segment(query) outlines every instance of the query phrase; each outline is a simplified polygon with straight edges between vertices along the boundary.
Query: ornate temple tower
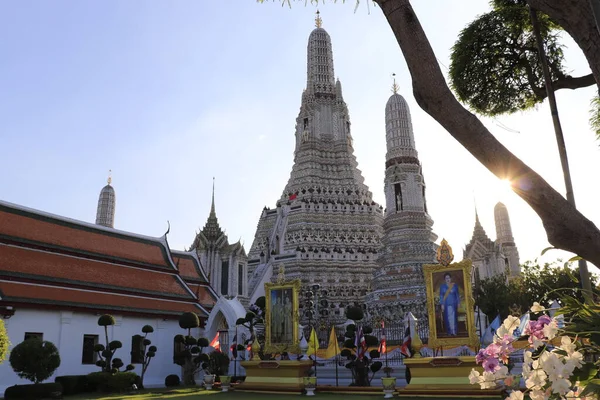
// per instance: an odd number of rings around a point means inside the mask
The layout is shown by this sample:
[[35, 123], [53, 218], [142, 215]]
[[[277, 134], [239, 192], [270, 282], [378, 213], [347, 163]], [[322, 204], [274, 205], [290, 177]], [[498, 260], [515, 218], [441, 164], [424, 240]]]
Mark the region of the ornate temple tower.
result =
[[435, 243], [437, 237], [432, 231], [433, 222], [427, 212], [425, 193], [425, 184], [420, 163], [415, 145], [410, 113], [406, 100], [398, 92], [398, 87], [394, 82], [393, 93], [387, 102], [385, 110], [387, 152], [384, 185], [386, 208], [383, 226], [382, 250], [377, 261], [379, 266], [373, 276], [372, 291], [367, 297], [369, 313], [374, 316], [384, 317], [389, 320], [400, 320], [410, 310], [418, 318], [426, 316], [426, 296], [422, 264], [435, 263], [437, 245]]
[[474, 270], [473, 279], [476, 284], [478, 279], [485, 279], [499, 274], [504, 273], [510, 278], [520, 275], [519, 254], [512, 233], [509, 216], [506, 206], [498, 202], [494, 209], [496, 232], [497, 236], [496, 241], [492, 241], [486, 234], [480, 222], [476, 210], [476, 215], [475, 225], [472, 237], [470, 241], [466, 246], [463, 256], [472, 260]]
[[111, 185], [112, 178], [109, 172], [108, 182], [106, 186], [102, 188], [99, 197], [97, 209], [96, 222], [97, 225], [101, 225], [107, 227], [114, 228], [114, 222], [115, 210], [116, 198], [114, 189]]
[[500, 245], [508, 263], [508, 268], [507, 275], [510, 277], [514, 277], [520, 275], [520, 267], [519, 254], [514, 239], [507, 208], [503, 203], [498, 202], [494, 208], [494, 212], [496, 229], [496, 242]]
[[296, 120], [294, 162], [289, 180], [275, 209], [263, 209], [249, 256], [251, 302], [263, 294], [263, 284], [276, 274], [280, 266], [284, 266], [286, 279], [300, 278], [305, 286], [317, 283], [321, 286], [321, 296], [327, 296], [330, 309], [327, 313], [338, 321], [344, 320], [344, 307], [353, 304], [364, 304], [364, 298], [369, 290], [382, 234], [383, 208], [375, 203], [354, 157], [349, 114], [342, 95], [341, 82], [335, 79], [330, 35], [321, 27], [321, 19], [317, 15], [316, 26], [308, 38], [307, 83], [302, 95], [299, 115]]
[[215, 211], [214, 188], [214, 180], [213, 182], [212, 201], [209, 216], [202, 230], [196, 234], [190, 250], [195, 250], [211, 285], [219, 295], [232, 298], [237, 296], [243, 304], [247, 301], [248, 289], [248, 270], [246, 253], [240, 241], [229, 245], [227, 236], [220, 227]]

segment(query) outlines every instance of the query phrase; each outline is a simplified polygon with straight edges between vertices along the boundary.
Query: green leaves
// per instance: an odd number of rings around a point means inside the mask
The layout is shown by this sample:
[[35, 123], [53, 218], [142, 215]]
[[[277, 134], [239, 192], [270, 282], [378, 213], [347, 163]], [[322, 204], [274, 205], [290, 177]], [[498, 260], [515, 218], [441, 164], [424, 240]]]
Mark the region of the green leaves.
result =
[[5, 327], [4, 322], [1, 318], [0, 321], [0, 364], [5, 360], [8, 354], [8, 350], [10, 346], [10, 343], [8, 335]]
[[35, 383], [41, 382], [49, 378], [60, 365], [61, 361], [58, 350], [53, 343], [35, 338], [31, 338], [24, 341], [13, 348], [10, 354], [9, 361], [11, 366], [20, 378], [27, 379]]
[[99, 326], [111, 326], [116, 324], [116, 320], [115, 319], [112, 315], [107, 314], [103, 314], [105, 315], [100, 316], [97, 323], [98, 323]]
[[[489, 116], [494, 116], [532, 108], [546, 97], [544, 82], [528, 10], [523, 1], [499, 0], [492, 4], [496, 7], [491, 11], [482, 15], [472, 22], [461, 32], [457, 41], [452, 49], [450, 69], [449, 73], [452, 87], [460, 100], [466, 103], [478, 113]], [[541, 34], [545, 42], [546, 52], [553, 81], [563, 78], [567, 75], [563, 66], [563, 47], [558, 41], [558, 31], [545, 15], [540, 15]]]
[[179, 319], [179, 326], [183, 329], [191, 329], [196, 328], [200, 326], [200, 322], [197, 314], [190, 312], [186, 312], [181, 315]]

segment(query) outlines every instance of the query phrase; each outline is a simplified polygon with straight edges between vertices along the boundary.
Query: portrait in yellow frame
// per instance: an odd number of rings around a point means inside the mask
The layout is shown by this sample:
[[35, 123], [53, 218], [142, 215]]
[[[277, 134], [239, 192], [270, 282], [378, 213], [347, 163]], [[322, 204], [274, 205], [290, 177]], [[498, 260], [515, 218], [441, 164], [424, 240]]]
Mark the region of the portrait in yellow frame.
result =
[[298, 279], [292, 281], [273, 283], [268, 282], [264, 284], [265, 290], [265, 353], [279, 354], [285, 352], [296, 354], [300, 354], [299, 337], [299, 294], [302, 282]]
[[437, 264], [423, 265], [427, 294], [427, 305], [429, 320], [429, 332], [428, 347], [435, 349], [441, 347], [455, 347], [466, 345], [474, 349], [479, 348], [479, 341], [476, 333], [474, 317], [474, 303], [471, 285], [471, 274], [472, 264], [471, 260], [462, 260], [464, 261], [447, 265]]

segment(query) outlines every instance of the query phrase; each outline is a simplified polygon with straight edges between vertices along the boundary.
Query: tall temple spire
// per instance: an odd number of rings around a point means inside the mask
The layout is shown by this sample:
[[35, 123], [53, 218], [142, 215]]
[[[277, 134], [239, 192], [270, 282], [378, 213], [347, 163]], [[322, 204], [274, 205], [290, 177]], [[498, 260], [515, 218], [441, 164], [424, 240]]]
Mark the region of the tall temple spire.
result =
[[210, 215], [213, 215], [214, 214], [216, 218], [215, 205], [214, 195], [215, 191], [215, 179], [213, 176], [212, 194], [212, 199], [211, 206]]
[[116, 199], [114, 188], [111, 186], [112, 178], [111, 174], [111, 170], [109, 170], [109, 175], [107, 180], [107, 184], [101, 191], [99, 196], [96, 219], [96, 224], [112, 228], [114, 227], [114, 222]]
[[386, 104], [385, 113], [387, 151], [385, 168], [384, 189], [386, 201], [386, 208], [383, 225], [384, 235], [381, 240], [381, 253], [377, 260], [379, 267], [374, 274], [372, 284], [373, 292], [366, 297], [367, 306], [372, 315], [388, 315], [390, 319], [399, 319], [409, 310], [421, 318], [426, 315], [426, 306], [425, 285], [421, 265], [435, 262], [437, 235], [432, 231], [433, 221], [427, 211], [425, 199], [425, 182], [415, 146], [409, 109], [405, 100], [399, 93], [394, 74], [392, 93]]
[[337, 196], [333, 188], [337, 187], [338, 193], [342, 187], [344, 192], [349, 191], [358, 198], [351, 200], [371, 204], [372, 195], [366, 186], [353, 153], [353, 143], [349, 113], [343, 98], [341, 81], [334, 76], [332, 44], [330, 36], [322, 26], [321, 14], [317, 14], [315, 20], [316, 28], [309, 34], [307, 50], [307, 86], [303, 92], [299, 115], [296, 120], [296, 134], [295, 158], [288, 184], [282, 195], [282, 202], [295, 193], [300, 199], [304, 195], [309, 197], [316, 186], [327, 187], [327, 195], [333, 197]]
[[394, 159], [402, 159], [407, 162], [407, 157], [412, 159], [414, 163], [418, 163], [418, 154], [416, 150], [411, 118], [408, 105], [406, 101], [398, 92], [399, 88], [395, 80], [395, 74], [393, 74], [394, 78], [394, 82], [392, 88], [393, 93], [388, 100], [385, 109], [386, 137], [387, 150], [386, 157], [386, 162], [393, 162]]
[[212, 199], [211, 204], [211, 208], [208, 219], [202, 231], [207, 240], [212, 241], [217, 240], [223, 233], [218, 222], [215, 209], [215, 205], [214, 194], [215, 192], [214, 187], [214, 183], [215, 179], [213, 176]]
[[309, 37], [307, 57], [308, 68], [307, 73], [307, 91], [315, 93], [335, 93], [335, 85], [332, 47], [331, 43], [331, 39], [328, 33], [322, 27], [322, 22], [320, 14], [317, 10], [315, 21], [316, 28], [311, 33]]

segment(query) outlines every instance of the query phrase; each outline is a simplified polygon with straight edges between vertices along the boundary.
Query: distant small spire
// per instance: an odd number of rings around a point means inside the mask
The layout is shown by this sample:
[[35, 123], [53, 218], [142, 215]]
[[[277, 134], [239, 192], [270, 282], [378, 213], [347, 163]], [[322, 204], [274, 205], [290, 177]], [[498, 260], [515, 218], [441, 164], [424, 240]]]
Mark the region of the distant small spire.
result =
[[108, 180], [107, 181], [108, 185], [110, 185], [112, 181], [112, 170], [109, 170]]
[[315, 24], [316, 28], [321, 28], [322, 26], [322, 19], [321, 19], [319, 10], [316, 11]]
[[393, 82], [392, 89], [393, 94], [398, 94], [399, 89], [399, 85], [397, 85], [395, 77], [397, 75], [394, 73], [392, 74], [393, 78]]
[[215, 187], [215, 177], [213, 177], [212, 194], [212, 201], [210, 214], [215, 214], [215, 203], [214, 199]]

